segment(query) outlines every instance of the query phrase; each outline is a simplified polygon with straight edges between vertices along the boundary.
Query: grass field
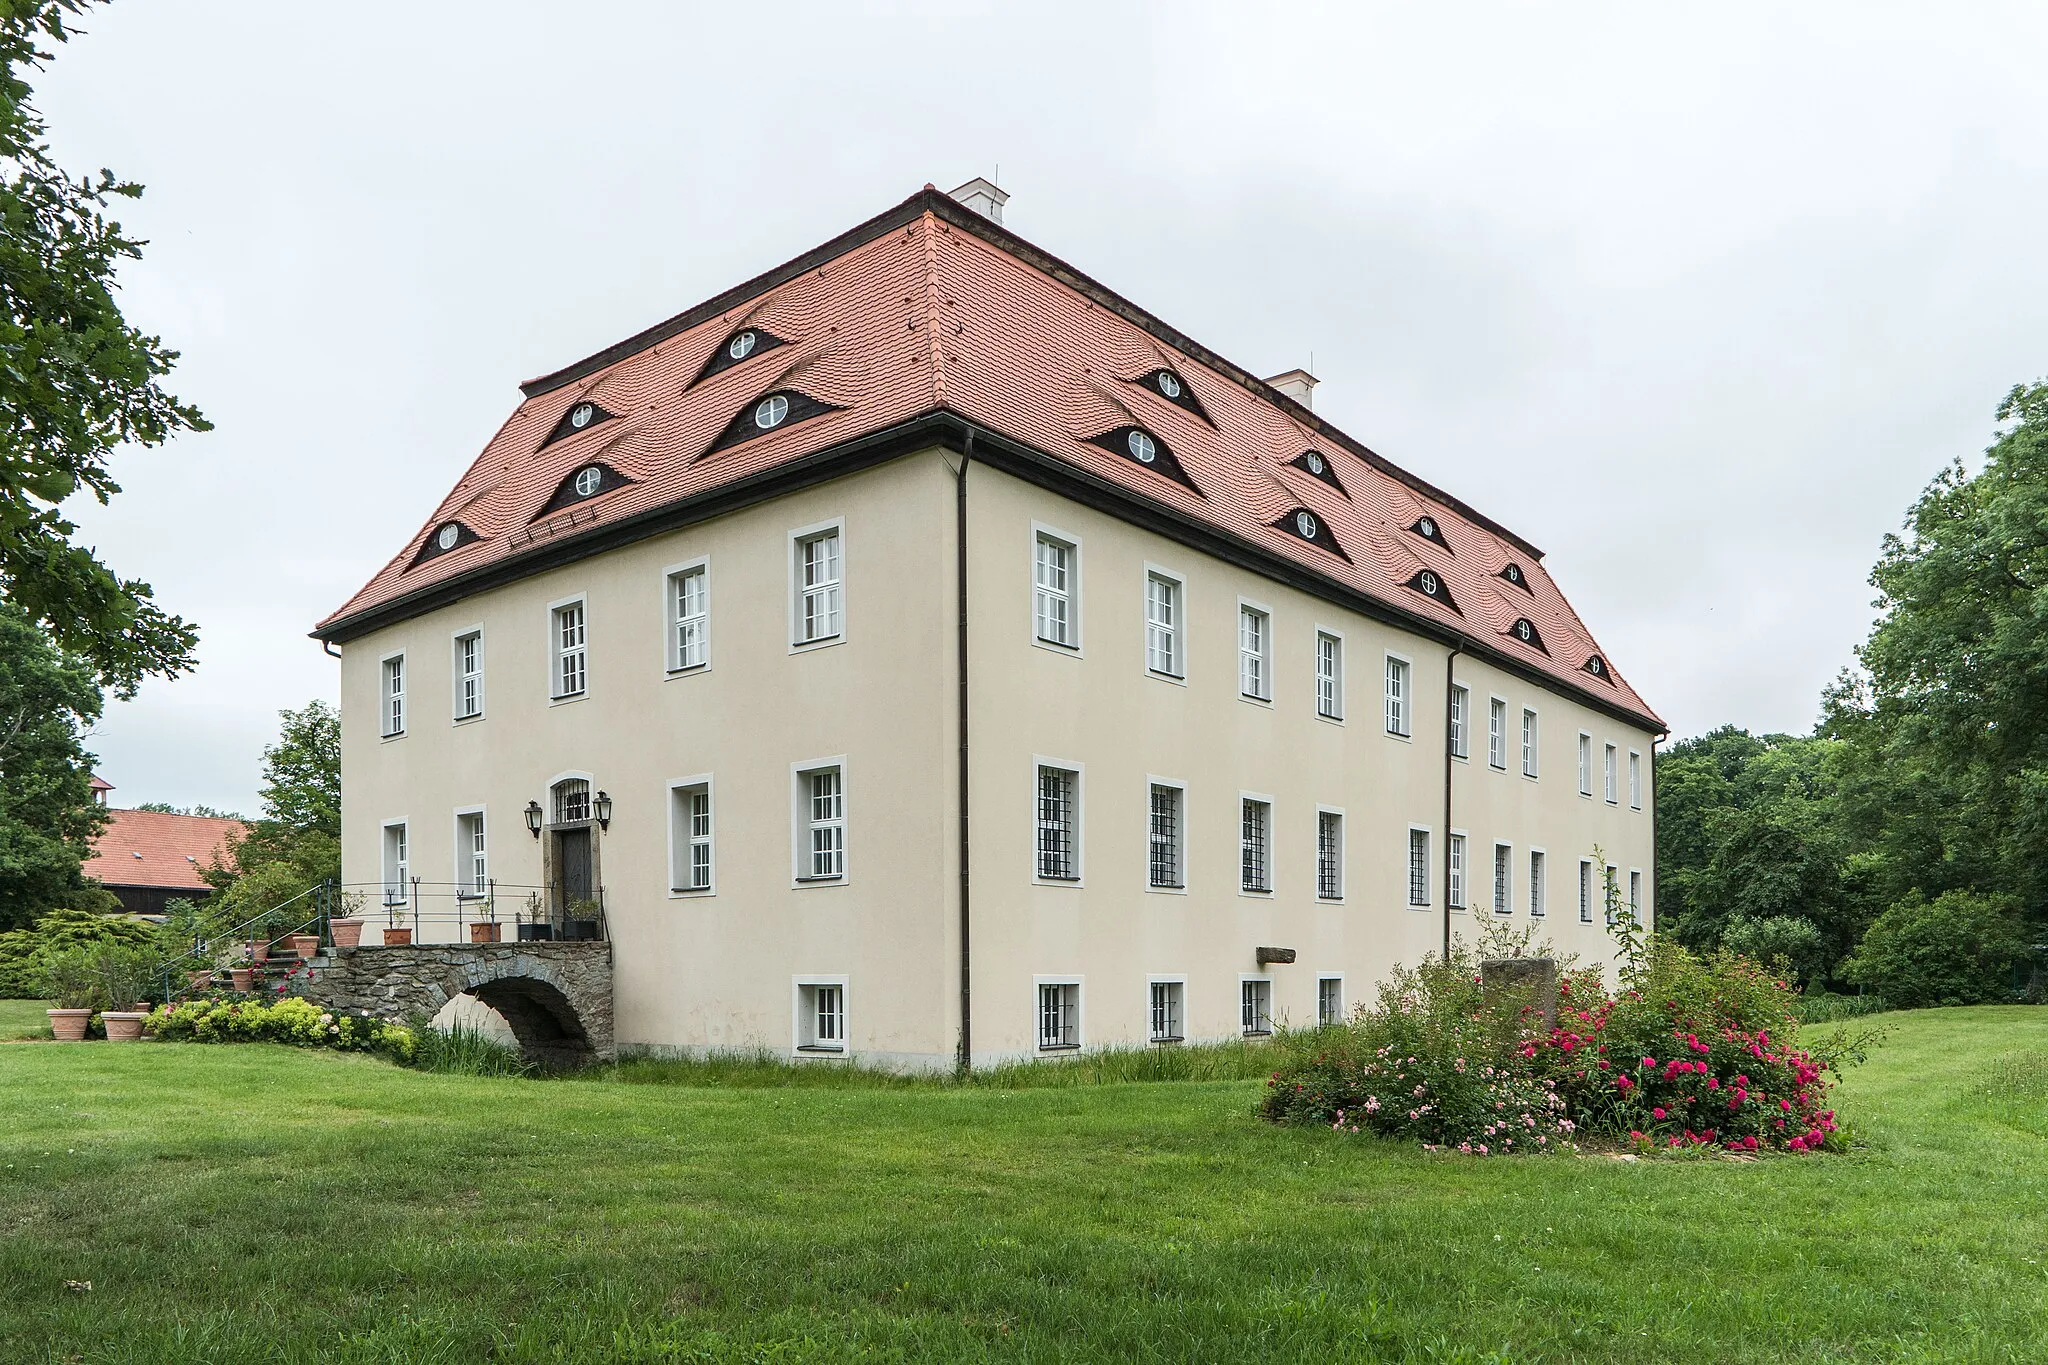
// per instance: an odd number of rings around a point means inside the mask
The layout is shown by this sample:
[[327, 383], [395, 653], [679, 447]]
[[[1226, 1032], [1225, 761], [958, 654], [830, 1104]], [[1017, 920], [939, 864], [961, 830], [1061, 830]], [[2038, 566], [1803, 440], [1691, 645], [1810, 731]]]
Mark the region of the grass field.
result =
[[1250, 1118], [1256, 1081], [1182, 1082], [1054, 1088], [703, 1086], [437, 1077], [365, 1058], [267, 1048], [85, 1044], [0, 1047], [0, 1361], [173, 1362], [1123, 1360], [1733, 1361], [1834, 1360], [2015, 1361], [2048, 1359], [2048, 1010], [1988, 1008], [1883, 1016], [1892, 1036], [1845, 1088], [1840, 1107], [1868, 1145], [1853, 1156], [1754, 1161], [1480, 1160], [1439, 1156], [1328, 1131], [1276, 1131]]
[[27, 1038], [48, 1038], [52, 1035], [46, 1011], [52, 1002], [46, 1001], [11, 999], [0, 999], [0, 1041], [11, 1041]]

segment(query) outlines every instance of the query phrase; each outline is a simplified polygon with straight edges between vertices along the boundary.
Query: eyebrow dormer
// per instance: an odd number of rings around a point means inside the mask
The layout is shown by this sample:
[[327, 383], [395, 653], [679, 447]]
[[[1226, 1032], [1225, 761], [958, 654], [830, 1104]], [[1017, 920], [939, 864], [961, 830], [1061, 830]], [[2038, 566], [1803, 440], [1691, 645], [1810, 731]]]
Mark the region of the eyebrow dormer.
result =
[[548, 435], [541, 443], [543, 447], [579, 434], [616, 417], [593, 400], [583, 399], [573, 404], [566, 410]]
[[733, 368], [754, 356], [786, 344], [785, 340], [756, 327], [744, 327], [725, 338], [707, 359], [692, 382], [692, 387], [727, 369]]

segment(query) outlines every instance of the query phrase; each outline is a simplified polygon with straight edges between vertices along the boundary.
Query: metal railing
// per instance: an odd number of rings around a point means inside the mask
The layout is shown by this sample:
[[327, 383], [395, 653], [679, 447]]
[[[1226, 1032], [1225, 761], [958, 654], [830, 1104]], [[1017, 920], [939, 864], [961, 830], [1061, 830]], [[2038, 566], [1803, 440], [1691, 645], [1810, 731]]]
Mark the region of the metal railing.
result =
[[402, 881], [343, 884], [339, 890], [364, 904], [363, 917], [374, 928], [406, 931], [416, 942], [462, 941], [466, 932], [470, 941], [499, 941], [508, 925], [517, 939], [598, 940], [608, 939], [608, 896], [604, 886], [592, 888], [588, 897], [569, 898], [560, 884], [520, 884], [488, 879], [482, 883], [430, 881], [410, 876]]

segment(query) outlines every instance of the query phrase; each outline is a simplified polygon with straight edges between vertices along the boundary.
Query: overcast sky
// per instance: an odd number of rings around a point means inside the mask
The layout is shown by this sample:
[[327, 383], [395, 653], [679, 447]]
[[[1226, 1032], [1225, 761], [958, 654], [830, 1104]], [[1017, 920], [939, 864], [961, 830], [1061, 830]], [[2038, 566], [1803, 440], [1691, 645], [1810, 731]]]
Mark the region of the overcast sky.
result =
[[1981, 452], [2006, 389], [2048, 372], [2048, 82], [2048, 6], [1417, 6], [831, 5], [183, 3], [155, 0], [96, 13], [37, 86], [64, 165], [111, 168], [149, 187], [123, 219], [152, 245], [122, 279], [129, 318], [184, 351], [174, 384], [218, 429], [116, 460], [124, 495], [80, 518], [110, 561], [202, 627], [200, 671], [113, 706], [92, 741], [117, 798], [256, 809], [259, 755], [279, 708], [337, 694], [335, 665], [305, 633], [403, 546], [517, 401], [516, 382], [574, 360], [827, 239], [932, 181], [943, 189], [1000, 166], [1009, 226], [1253, 371], [1315, 365], [1320, 414], [1530, 538], [1609, 654], [1682, 737], [1721, 723], [1800, 731], [1868, 626], [1878, 543], [1944, 461]]

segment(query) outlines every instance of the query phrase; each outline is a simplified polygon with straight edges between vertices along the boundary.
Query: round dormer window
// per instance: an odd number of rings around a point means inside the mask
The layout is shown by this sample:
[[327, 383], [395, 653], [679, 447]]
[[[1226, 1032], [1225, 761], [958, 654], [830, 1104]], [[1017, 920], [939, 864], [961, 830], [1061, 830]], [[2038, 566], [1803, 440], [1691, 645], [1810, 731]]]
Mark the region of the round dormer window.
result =
[[1160, 392], [1169, 399], [1176, 399], [1181, 396], [1183, 389], [1182, 385], [1178, 378], [1170, 372], [1162, 371], [1157, 375], [1157, 384]]
[[1318, 453], [1311, 451], [1306, 454], [1305, 463], [1308, 470], [1313, 474], [1319, 476], [1325, 472], [1325, 463], [1323, 459]]
[[1586, 666], [1588, 671], [1595, 676], [1603, 676], [1605, 672], [1605, 666], [1603, 661], [1597, 654], [1589, 658]]
[[1510, 582], [1519, 586], [1524, 581], [1521, 571], [1517, 565], [1509, 563], [1503, 571], [1503, 576]]
[[599, 467], [592, 465], [579, 470], [574, 478], [573, 489], [579, 497], [590, 497], [598, 491], [602, 482], [602, 472]]
[[581, 430], [589, 426], [595, 416], [595, 408], [593, 404], [586, 402], [577, 405], [571, 410], [569, 421], [572, 428], [576, 430]]
[[1127, 448], [1132, 457], [1142, 463], [1148, 464], [1153, 463], [1156, 457], [1156, 442], [1144, 431], [1132, 430], [1127, 437]]
[[1299, 510], [1295, 516], [1295, 525], [1301, 536], [1306, 539], [1314, 539], [1318, 530], [1317, 520], [1313, 514], [1306, 510]]
[[745, 359], [755, 348], [758, 341], [758, 334], [750, 329], [733, 336], [726, 347], [728, 356], [735, 361]]
[[1439, 593], [1441, 585], [1437, 576], [1432, 572], [1424, 570], [1419, 576], [1417, 581], [1420, 588], [1425, 594], [1434, 597]]
[[1439, 533], [1437, 525], [1432, 518], [1424, 517], [1417, 522], [1417, 531], [1426, 538], [1435, 539]]
[[446, 551], [454, 548], [460, 538], [460, 527], [455, 523], [451, 522], [440, 527], [436, 537], [436, 544], [441, 551]]
[[1519, 619], [1515, 624], [1514, 630], [1517, 637], [1526, 643], [1533, 641], [1534, 629], [1531, 623], [1526, 619]]
[[781, 424], [786, 418], [789, 407], [789, 401], [785, 396], [777, 394], [762, 400], [754, 410], [754, 420], [757, 427], [764, 430], [771, 429]]

